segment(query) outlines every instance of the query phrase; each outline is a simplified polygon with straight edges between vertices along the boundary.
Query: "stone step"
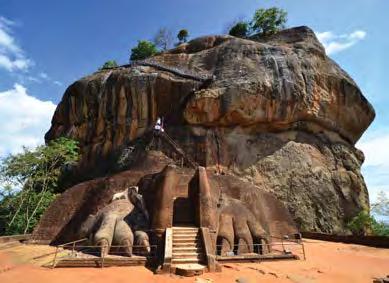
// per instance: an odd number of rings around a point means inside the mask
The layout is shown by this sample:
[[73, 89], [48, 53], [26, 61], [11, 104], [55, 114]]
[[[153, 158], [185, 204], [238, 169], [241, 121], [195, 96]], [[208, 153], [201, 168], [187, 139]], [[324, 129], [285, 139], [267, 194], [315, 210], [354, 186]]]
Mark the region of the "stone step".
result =
[[186, 246], [173, 246], [173, 253], [176, 252], [199, 252], [197, 253], [203, 252], [203, 249], [201, 245], [194, 246], [190, 246], [184, 245]]
[[184, 258], [197, 258], [204, 259], [205, 257], [205, 255], [201, 253], [193, 252], [173, 252], [172, 257], [173, 255], [173, 259]]
[[183, 234], [181, 235], [173, 234], [173, 239], [194, 239], [199, 240], [202, 238], [198, 235], [191, 235]]
[[186, 276], [197, 276], [201, 275], [205, 272], [206, 268], [204, 265], [201, 265], [197, 263], [192, 263], [194, 264], [177, 264], [175, 265], [176, 273], [177, 275]]
[[191, 235], [195, 234], [193, 235], [198, 235], [200, 234], [199, 231], [183, 230], [179, 230], [175, 231], [172, 231], [173, 236], [174, 234], [179, 235], [184, 235], [188, 234]]
[[181, 230], [177, 231], [173, 231], [172, 234], [175, 235], [199, 235], [201, 234], [197, 231], [188, 231]]
[[200, 242], [195, 239], [174, 239], [173, 242], [173, 247], [176, 244], [183, 244], [185, 247], [185, 245], [189, 247], [192, 246], [197, 246], [195, 245], [200, 244], [198, 243]]
[[178, 232], [178, 233], [173, 231], [173, 236], [200, 236], [200, 233], [196, 232]]
[[172, 246], [173, 244], [172, 257], [172, 264], [177, 266], [181, 264], [187, 265], [194, 264], [197, 266], [203, 267], [198, 263], [204, 262], [206, 258], [204, 252], [202, 241], [199, 228], [195, 227], [173, 227], [172, 235], [173, 239]]
[[201, 263], [203, 260], [203, 258], [195, 257], [193, 258], [172, 258], [172, 263], [175, 264], [182, 264], [197, 263]]
[[180, 238], [191, 238], [189, 237], [196, 238], [200, 238], [200, 234], [196, 233], [173, 233], [173, 237]]
[[189, 237], [191, 236], [178, 237], [173, 235], [173, 242], [175, 241], [184, 242], [182, 241], [187, 241], [188, 243], [193, 242], [201, 241], [199, 237]]
[[186, 226], [176, 226], [172, 227], [172, 230], [175, 231], [183, 230], [190, 231], [199, 231], [199, 228], [198, 227]]
[[186, 247], [189, 248], [198, 248], [196, 249], [202, 248], [202, 247], [201, 243], [194, 242], [190, 243], [182, 242], [177, 242], [179, 243], [175, 242], [175, 244], [173, 241], [173, 249], [178, 248]]
[[174, 239], [173, 240], [173, 246], [176, 243], [181, 244], [186, 243], [188, 245], [195, 245], [199, 243], [199, 244], [202, 243], [201, 240], [192, 238], [193, 239], [186, 239], [176, 238]]
[[178, 231], [173, 231], [173, 235], [198, 235], [201, 234], [197, 231], [192, 231], [188, 230], [190, 231], [182, 230], [176, 230]]

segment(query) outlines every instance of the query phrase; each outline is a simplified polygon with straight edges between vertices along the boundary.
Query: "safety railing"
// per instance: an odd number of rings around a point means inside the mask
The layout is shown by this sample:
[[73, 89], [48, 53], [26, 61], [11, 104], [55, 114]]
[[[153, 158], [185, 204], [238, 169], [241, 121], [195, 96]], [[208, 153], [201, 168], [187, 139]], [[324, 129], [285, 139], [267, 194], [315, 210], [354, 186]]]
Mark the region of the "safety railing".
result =
[[230, 259], [239, 258], [243, 259], [266, 258], [274, 259], [279, 258], [286, 258], [291, 257], [306, 260], [306, 256], [304, 244], [301, 237], [301, 234], [296, 234], [292, 235], [286, 235], [283, 237], [271, 237], [271, 243], [251, 244], [252, 245], [244, 244], [234, 244], [233, 249], [229, 251], [222, 251], [224, 246], [217, 244], [216, 247], [217, 259]]
[[186, 154], [184, 150], [167, 134], [164, 132], [158, 132], [159, 135], [174, 148], [175, 151], [182, 156], [189, 165], [193, 168], [197, 168], [198, 165], [197, 164], [194, 160], [192, 160], [190, 156]]
[[[51, 266], [53, 268], [57, 267], [58, 262], [66, 260], [68, 261], [73, 259], [76, 260], [96, 260], [100, 263], [100, 267], [104, 267], [104, 261], [108, 259], [113, 260], [126, 260], [130, 261], [132, 260], [137, 261], [141, 260], [145, 261], [150, 260], [156, 258], [157, 254], [157, 245], [152, 245], [147, 248], [145, 246], [135, 245], [130, 246], [126, 245], [111, 245], [109, 248], [109, 254], [105, 255], [102, 251], [102, 247], [95, 245], [79, 244], [85, 242], [86, 243], [88, 239], [81, 239], [76, 241], [75, 241], [56, 246], [56, 250], [54, 256]], [[132, 248], [132, 254], [131, 257], [125, 249]], [[59, 255], [64, 252], [66, 254]]]
[[214, 79], [213, 75], [203, 73], [199, 73], [193, 72], [194, 71], [182, 67], [178, 68], [173, 66], [169, 66], [156, 61], [152, 59], [146, 59], [144, 60], [140, 60], [134, 61], [130, 64], [122, 66], [124, 67], [128, 67], [143, 66], [148, 66], [156, 68], [165, 71], [169, 72], [182, 77], [203, 82], [209, 81]]
[[300, 247], [301, 252], [303, 256], [303, 259], [306, 260], [306, 256], [304, 243], [302, 239], [302, 234], [300, 233], [295, 233], [297, 234], [287, 235], [282, 236], [284, 237], [279, 237], [271, 236], [272, 241], [273, 245], [280, 244], [282, 248], [282, 252], [286, 253], [290, 253], [288, 247]]

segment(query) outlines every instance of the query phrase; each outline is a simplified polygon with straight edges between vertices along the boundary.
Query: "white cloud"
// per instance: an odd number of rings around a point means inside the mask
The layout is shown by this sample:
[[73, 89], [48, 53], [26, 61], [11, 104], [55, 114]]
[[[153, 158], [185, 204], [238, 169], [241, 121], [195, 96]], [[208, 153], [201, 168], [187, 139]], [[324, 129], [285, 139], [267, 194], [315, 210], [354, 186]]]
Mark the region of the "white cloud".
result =
[[49, 82], [53, 84], [58, 86], [62, 86], [63, 84], [63, 83], [57, 80], [52, 79], [47, 73], [42, 72], [35, 76], [26, 76], [24, 79], [30, 82], [32, 82], [40, 84], [45, 82]]
[[358, 142], [356, 146], [364, 152], [365, 156], [365, 161], [362, 167], [363, 174], [368, 187], [369, 192], [371, 201], [375, 202], [378, 192], [383, 191], [389, 196], [389, 130], [382, 129], [378, 132], [373, 133], [365, 136]]
[[22, 49], [16, 42], [15, 38], [12, 36], [12, 32], [11, 28], [14, 24], [13, 22], [5, 18], [0, 16], [0, 67], [10, 72], [13, 72], [17, 70], [25, 71], [34, 63], [30, 59], [26, 58]]
[[369, 166], [374, 166], [385, 167], [388, 171], [389, 175], [389, 134], [385, 133], [382, 135], [377, 135], [364, 139], [358, 143], [358, 147], [364, 152], [365, 156], [365, 161], [364, 165]]
[[11, 58], [3, 54], [0, 54], [0, 67], [2, 67], [8, 71], [12, 72], [16, 70], [21, 70], [23, 71], [28, 69], [32, 62], [28, 59], [24, 58], [15, 59], [11, 59]]
[[330, 31], [320, 32], [315, 32], [318, 39], [324, 46], [327, 54], [329, 55], [337, 53], [347, 49], [351, 47], [366, 37], [366, 32], [361, 30], [357, 30], [351, 33], [338, 35]]
[[46, 80], [49, 80], [50, 78], [47, 73], [41, 72], [40, 74], [39, 72], [39, 77]]
[[57, 106], [50, 101], [43, 101], [29, 95], [26, 88], [19, 84], [15, 84], [13, 88], [0, 93], [0, 156], [3, 156], [9, 153], [15, 153], [20, 151], [22, 146], [33, 147], [43, 143], [45, 132], [49, 129], [52, 116], [56, 107]]

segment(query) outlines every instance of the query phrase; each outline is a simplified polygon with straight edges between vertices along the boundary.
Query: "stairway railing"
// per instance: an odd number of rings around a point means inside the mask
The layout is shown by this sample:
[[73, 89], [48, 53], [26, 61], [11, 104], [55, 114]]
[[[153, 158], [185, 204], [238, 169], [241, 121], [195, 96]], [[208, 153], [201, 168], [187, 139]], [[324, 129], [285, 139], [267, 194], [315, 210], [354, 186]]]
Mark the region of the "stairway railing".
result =
[[209, 74], [205, 74], [196, 73], [188, 69], [180, 68], [175, 67], [161, 64], [161, 63], [151, 59], [146, 59], [144, 60], [139, 60], [135, 61], [130, 64], [126, 65], [123, 66], [125, 67], [142, 66], [148, 66], [152, 67], [175, 74], [184, 78], [192, 79], [197, 81], [204, 82], [210, 81], [214, 79], [214, 76]]
[[159, 136], [171, 145], [176, 151], [178, 153], [183, 157], [188, 164], [194, 168], [198, 168], [198, 164], [188, 155], [185, 152], [169, 135], [164, 132], [160, 131], [159, 132]]

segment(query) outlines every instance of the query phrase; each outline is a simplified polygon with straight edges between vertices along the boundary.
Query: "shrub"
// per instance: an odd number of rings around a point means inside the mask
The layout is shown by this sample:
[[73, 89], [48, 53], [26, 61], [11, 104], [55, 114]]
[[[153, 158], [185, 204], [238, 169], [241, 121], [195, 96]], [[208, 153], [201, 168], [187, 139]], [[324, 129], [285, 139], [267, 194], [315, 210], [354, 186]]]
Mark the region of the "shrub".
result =
[[248, 23], [244, 22], [237, 22], [229, 31], [229, 35], [243, 38], [248, 36], [249, 31], [249, 27]]
[[101, 70], [105, 69], [109, 69], [113, 68], [118, 67], [118, 65], [116, 61], [114, 60], [108, 60], [110, 61], [106, 61], [100, 69]]
[[131, 54], [130, 59], [131, 61], [138, 60], [142, 60], [152, 56], [156, 54], [158, 51], [154, 43], [151, 42], [146, 40], [140, 40], [142, 41], [138, 41], [138, 45], [135, 47], [131, 49]]
[[361, 210], [347, 225], [354, 235], [365, 235], [370, 232], [372, 222], [372, 218], [370, 216], [367, 211]]

